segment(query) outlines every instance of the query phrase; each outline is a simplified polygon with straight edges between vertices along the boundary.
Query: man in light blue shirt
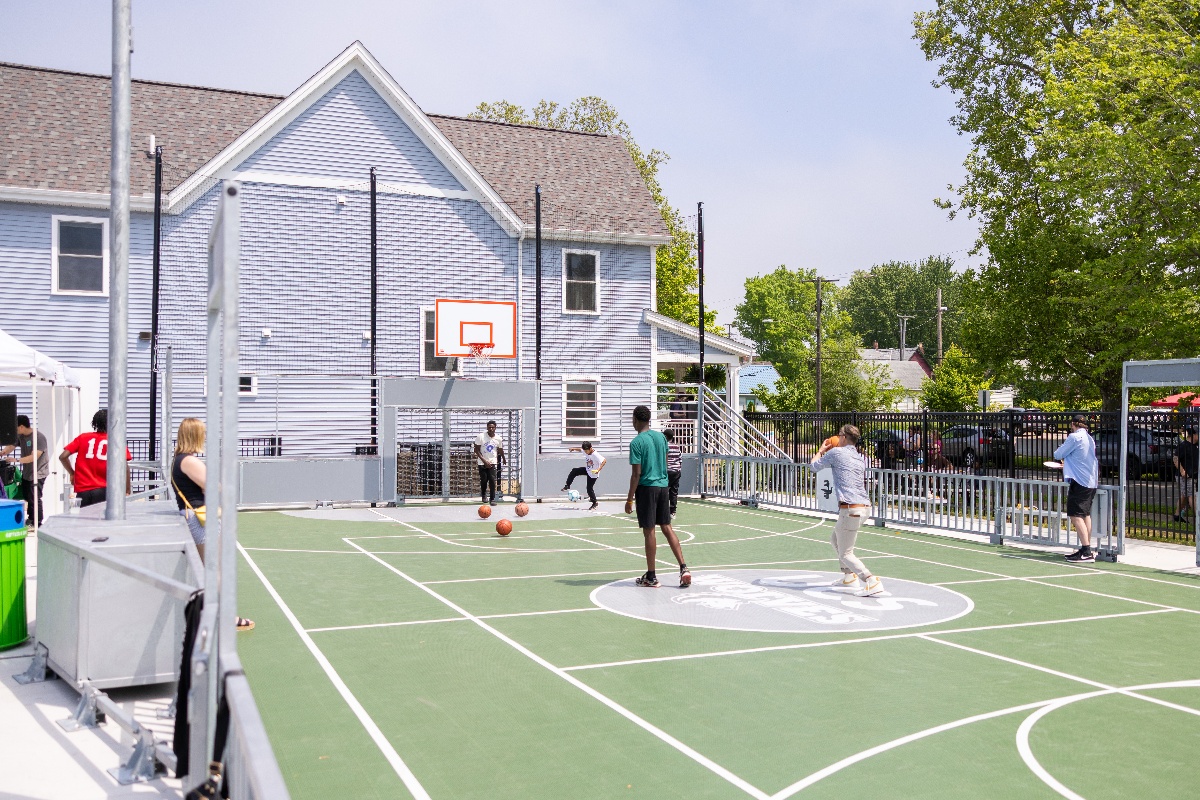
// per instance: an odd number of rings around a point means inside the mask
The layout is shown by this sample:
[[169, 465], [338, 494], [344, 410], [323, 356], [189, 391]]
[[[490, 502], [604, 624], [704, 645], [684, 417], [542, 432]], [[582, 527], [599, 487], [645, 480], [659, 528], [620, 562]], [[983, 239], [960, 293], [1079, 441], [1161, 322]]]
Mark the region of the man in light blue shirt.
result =
[[833, 583], [834, 589], [864, 597], [878, 596], [884, 593], [883, 584], [854, 553], [857, 534], [870, 509], [870, 501], [865, 484], [865, 462], [855, 447], [862, 436], [855, 425], [842, 425], [838, 436], [826, 441], [809, 465], [815, 473], [827, 467], [832, 468], [835, 488], [838, 496], [839, 514], [830, 540], [838, 556], [842, 577]]
[[1091, 512], [1093, 500], [1098, 484], [1098, 462], [1095, 442], [1089, 433], [1087, 419], [1082, 415], [1075, 415], [1070, 423], [1071, 431], [1066, 440], [1053, 454], [1063, 462], [1064, 479], [1068, 482], [1067, 513], [1077, 533], [1081, 546], [1076, 552], [1066, 556], [1066, 560], [1073, 562], [1095, 562], [1095, 556], [1090, 545], [1092, 525]]

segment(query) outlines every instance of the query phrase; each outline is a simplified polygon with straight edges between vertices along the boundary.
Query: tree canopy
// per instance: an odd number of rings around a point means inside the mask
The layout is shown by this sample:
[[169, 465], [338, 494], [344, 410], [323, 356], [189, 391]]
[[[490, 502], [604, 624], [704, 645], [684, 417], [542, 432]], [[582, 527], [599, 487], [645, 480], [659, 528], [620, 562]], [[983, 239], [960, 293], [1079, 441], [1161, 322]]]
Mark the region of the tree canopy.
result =
[[[781, 377], [773, 391], [756, 391], [756, 397], [771, 410], [815, 410], [816, 270], [791, 270], [782, 264], [769, 274], [746, 278], [744, 299], [736, 308], [733, 327], [754, 342], [761, 357], [774, 364]], [[822, 407], [830, 411], [869, 410], [888, 405], [892, 395], [877, 374], [861, 364], [858, 354], [858, 338], [850, 328], [849, 316], [839, 306], [837, 288], [825, 282], [822, 287]]]
[[934, 367], [932, 376], [923, 381], [921, 398], [924, 406], [931, 411], [962, 412], [978, 408], [978, 394], [980, 390], [988, 388], [991, 383], [973, 360], [956, 345], [952, 345], [944, 353], [943, 360]]
[[1194, 179], [1200, 164], [1195, 134], [1200, 102], [1200, 11], [1191, 0], [1041, 0], [1017, 4], [1002, 0], [939, 0], [935, 9], [915, 16], [916, 36], [928, 59], [938, 64], [938, 84], [955, 93], [958, 111], [951, 122], [973, 141], [962, 186], [950, 187], [959, 197], [939, 202], [952, 213], [966, 212], [980, 219], [980, 242], [989, 259], [965, 291], [961, 341], [982, 365], [1002, 374], [1019, 362], [1027, 373], [1099, 398], [1109, 410], [1118, 403], [1123, 360], [1194, 354], [1200, 341], [1196, 287], [1200, 264], [1200, 185]]
[[963, 277], [953, 271], [953, 261], [939, 256], [933, 256], [916, 263], [893, 261], [873, 266], [867, 270], [856, 270], [839, 296], [840, 307], [850, 315], [850, 328], [859, 338], [865, 348], [877, 343], [884, 348], [900, 347], [899, 315], [913, 316], [907, 325], [906, 347], [915, 348], [918, 343], [923, 343], [927, 352], [936, 352], [937, 334], [937, 290], [942, 289], [942, 303], [948, 310], [943, 319], [943, 348], [958, 341], [958, 336]]
[[[584, 96], [564, 105], [543, 99], [528, 113], [524, 107], [508, 101], [482, 102], [469, 114], [471, 118], [614, 136], [620, 136], [666, 224], [673, 241], [656, 249], [656, 299], [658, 312], [691, 325], [698, 325], [698, 273], [696, 261], [696, 237], [679, 211], [670, 205], [658, 180], [658, 170], [669, 158], [668, 153], [655, 149], [646, 151], [637, 143], [627, 122], [621, 118], [616, 108], [598, 96]], [[705, 329], [723, 332], [716, 324], [716, 312], [706, 310]]]

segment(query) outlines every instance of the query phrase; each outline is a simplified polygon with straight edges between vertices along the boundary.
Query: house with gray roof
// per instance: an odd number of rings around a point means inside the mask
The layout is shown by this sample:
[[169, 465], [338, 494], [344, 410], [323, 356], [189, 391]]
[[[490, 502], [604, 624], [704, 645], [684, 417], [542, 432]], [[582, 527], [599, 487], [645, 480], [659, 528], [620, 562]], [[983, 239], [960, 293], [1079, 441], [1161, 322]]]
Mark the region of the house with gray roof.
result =
[[[671, 241], [662, 219], [621, 138], [425, 113], [362, 44], [356, 42], [286, 97], [138, 80], [132, 82], [132, 135], [129, 378], [129, 436], [135, 440], [148, 430], [152, 347], [171, 347], [176, 373], [174, 417], [202, 414], [207, 240], [220, 180], [242, 182], [240, 351], [242, 437], [275, 436], [285, 453], [348, 455], [369, 438], [371, 170], [377, 175], [377, 374], [442, 376], [446, 361], [436, 358], [431, 343], [434, 301], [443, 298], [516, 302], [517, 357], [464, 368], [467, 377], [517, 380], [535, 377], [535, 185], [542, 192], [542, 449], [560, 453], [585, 438], [607, 445], [627, 428], [626, 406], [648, 401], [657, 370], [695, 358], [696, 345], [675, 321], [655, 313], [655, 248]], [[108, 346], [109, 77], [0, 63], [0, 294], [14, 321], [7, 327], [29, 345], [78, 367], [106, 370]], [[163, 148], [158, 296], [154, 297], [154, 146]], [[753, 355], [743, 344], [714, 337], [707, 344], [706, 361], [739, 364]], [[151, 342], [151, 311], [157, 300], [158, 342]]]

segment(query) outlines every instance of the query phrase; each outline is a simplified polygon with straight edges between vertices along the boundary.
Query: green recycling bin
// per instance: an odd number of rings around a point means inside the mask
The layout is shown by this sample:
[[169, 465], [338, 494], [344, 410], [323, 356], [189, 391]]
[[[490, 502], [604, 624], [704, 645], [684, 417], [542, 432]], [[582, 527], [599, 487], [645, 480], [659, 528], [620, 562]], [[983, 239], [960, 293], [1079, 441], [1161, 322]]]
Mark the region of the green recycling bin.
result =
[[28, 637], [26, 600], [25, 549], [26, 528], [25, 523], [25, 502], [0, 499], [0, 650], [23, 643]]

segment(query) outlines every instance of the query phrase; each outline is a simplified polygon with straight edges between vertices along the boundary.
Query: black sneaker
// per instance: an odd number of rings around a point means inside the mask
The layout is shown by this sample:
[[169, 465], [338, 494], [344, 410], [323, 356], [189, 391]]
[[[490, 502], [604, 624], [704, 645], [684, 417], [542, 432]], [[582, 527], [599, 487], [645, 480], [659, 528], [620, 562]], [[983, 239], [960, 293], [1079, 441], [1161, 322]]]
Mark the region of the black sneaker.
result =
[[589, 508], [590, 509], [587, 510], [592, 511], [598, 510], [599, 506], [598, 502], [593, 502]]
[[648, 573], [636, 579], [635, 584], [640, 587], [653, 588], [657, 588], [661, 585], [656, 577], [649, 577]]
[[1065, 557], [1065, 561], [1076, 563], [1091, 563], [1095, 562], [1095, 555], [1089, 546], [1088, 548], [1081, 548], [1080, 550]]
[[692, 582], [692, 577], [689, 569], [685, 566], [680, 566], [680, 577], [679, 588], [689, 588]]

